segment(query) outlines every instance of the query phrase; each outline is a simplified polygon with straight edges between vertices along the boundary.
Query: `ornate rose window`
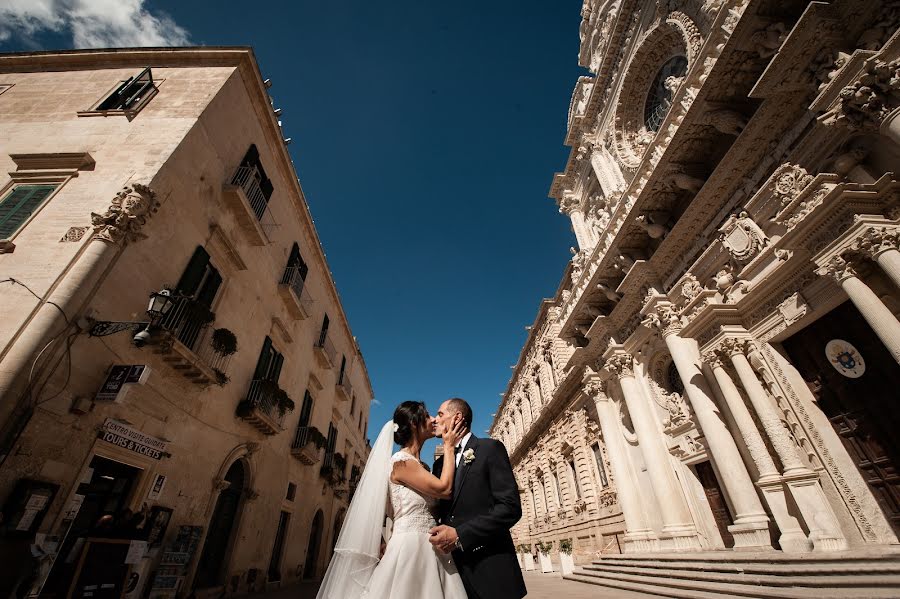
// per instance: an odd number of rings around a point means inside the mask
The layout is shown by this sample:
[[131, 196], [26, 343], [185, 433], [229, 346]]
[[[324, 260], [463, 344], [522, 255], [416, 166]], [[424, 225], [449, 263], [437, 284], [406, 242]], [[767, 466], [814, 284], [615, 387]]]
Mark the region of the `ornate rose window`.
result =
[[638, 166], [645, 152], [654, 139], [671, 107], [674, 96], [694, 62], [702, 44], [702, 38], [698, 29], [687, 15], [677, 11], [671, 13], [645, 34], [629, 62], [617, 101], [615, 117], [615, 149], [618, 159], [625, 168], [632, 171]]

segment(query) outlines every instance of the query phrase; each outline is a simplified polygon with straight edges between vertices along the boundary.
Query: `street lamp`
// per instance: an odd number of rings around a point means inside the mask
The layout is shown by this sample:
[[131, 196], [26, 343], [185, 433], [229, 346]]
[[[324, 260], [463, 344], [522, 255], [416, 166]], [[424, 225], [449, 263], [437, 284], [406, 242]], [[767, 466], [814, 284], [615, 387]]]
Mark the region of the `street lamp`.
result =
[[149, 340], [151, 335], [150, 330], [157, 322], [168, 314], [174, 304], [172, 297], [172, 290], [164, 289], [150, 294], [150, 300], [146, 311], [150, 319], [149, 321], [92, 321], [88, 336], [97, 337], [106, 336], [130, 329], [136, 331], [133, 340], [136, 347], [141, 347]]

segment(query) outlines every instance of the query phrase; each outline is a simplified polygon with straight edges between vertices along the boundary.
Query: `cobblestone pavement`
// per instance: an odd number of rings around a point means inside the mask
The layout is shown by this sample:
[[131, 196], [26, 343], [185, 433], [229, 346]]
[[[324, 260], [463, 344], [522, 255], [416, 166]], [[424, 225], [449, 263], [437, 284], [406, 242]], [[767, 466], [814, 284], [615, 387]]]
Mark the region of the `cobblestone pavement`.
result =
[[[543, 574], [532, 572], [525, 572], [525, 579], [528, 590], [528, 599], [662, 599], [658, 596], [607, 588], [598, 586], [563, 580], [559, 573]], [[304, 583], [299, 585], [294, 585], [255, 596], [253, 599], [314, 599], [318, 588], [318, 583]]]

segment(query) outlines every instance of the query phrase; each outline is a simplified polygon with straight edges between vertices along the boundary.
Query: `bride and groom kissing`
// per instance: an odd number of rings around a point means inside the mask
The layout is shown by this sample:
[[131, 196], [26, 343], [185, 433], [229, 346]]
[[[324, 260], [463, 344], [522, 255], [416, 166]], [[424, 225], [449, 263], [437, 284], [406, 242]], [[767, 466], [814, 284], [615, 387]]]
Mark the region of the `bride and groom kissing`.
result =
[[[422, 402], [405, 401], [396, 408], [393, 419], [384, 425], [371, 451], [339, 535], [329, 566], [316, 599], [519, 599], [527, 593], [509, 530], [522, 516], [519, 494], [505, 446], [491, 438], [481, 439], [471, 434], [472, 410], [468, 403], [458, 397], [444, 401], [433, 418]], [[431, 470], [421, 461], [420, 452], [425, 441], [435, 436], [442, 439], [444, 454], [435, 461]], [[391, 518], [394, 524], [389, 535], [384, 526], [386, 518]], [[393, 453], [394, 442], [401, 448]]]

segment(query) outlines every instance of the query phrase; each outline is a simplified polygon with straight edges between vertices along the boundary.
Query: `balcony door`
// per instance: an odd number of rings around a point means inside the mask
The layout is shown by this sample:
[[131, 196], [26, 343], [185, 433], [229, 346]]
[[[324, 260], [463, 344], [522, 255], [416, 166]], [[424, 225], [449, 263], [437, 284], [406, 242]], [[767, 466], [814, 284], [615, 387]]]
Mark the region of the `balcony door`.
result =
[[176, 287], [176, 293], [185, 299], [179, 299], [174, 309], [170, 311], [164, 326], [175, 334], [178, 340], [189, 348], [193, 350], [201, 331], [209, 323], [205, 316], [211, 309], [213, 302], [222, 283], [222, 278], [218, 270], [211, 264], [209, 254], [202, 246], [198, 246], [193, 254]]
[[280, 373], [283, 365], [283, 355], [275, 349], [270, 338], [267, 336], [264, 341], [254, 375], [254, 380], [259, 381], [269, 381], [277, 383], [280, 377]]
[[318, 346], [323, 347], [325, 343], [327, 337], [330, 321], [329, 323], [329, 318], [326, 313], [324, 317], [318, 343]]
[[289, 256], [281, 283], [290, 285], [299, 293], [302, 289], [304, 283], [308, 273], [308, 267], [300, 253], [299, 245], [294, 243]]

